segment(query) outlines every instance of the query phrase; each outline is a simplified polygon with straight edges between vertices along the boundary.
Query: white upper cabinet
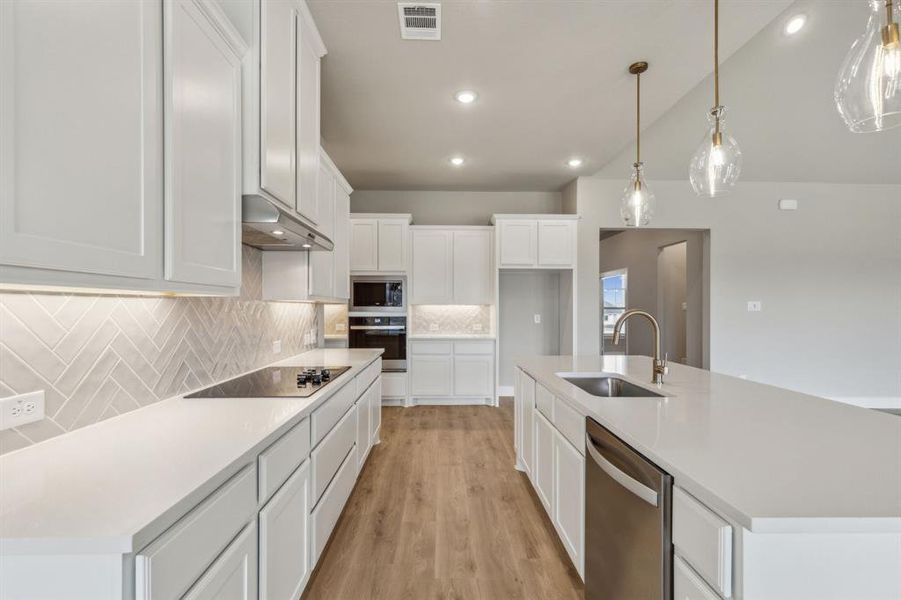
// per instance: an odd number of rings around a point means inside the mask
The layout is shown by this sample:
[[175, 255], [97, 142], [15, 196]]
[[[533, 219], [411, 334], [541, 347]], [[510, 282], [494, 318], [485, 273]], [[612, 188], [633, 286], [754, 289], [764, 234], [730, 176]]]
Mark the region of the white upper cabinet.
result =
[[378, 219], [358, 218], [352, 217], [350, 230], [351, 244], [350, 267], [351, 271], [365, 271], [370, 272], [378, 270]]
[[261, 189], [291, 209], [295, 208], [296, 79], [297, 71], [296, 65], [299, 10], [294, 2], [261, 0], [259, 5], [260, 15], [260, 60], [259, 64], [260, 92], [260, 167], [259, 184]]
[[411, 304], [453, 304], [454, 232], [446, 230], [426, 228], [424, 229], [414, 229], [411, 234], [412, 243]]
[[298, 25], [297, 61], [296, 134], [296, 209], [299, 214], [313, 222], [319, 224], [322, 195], [318, 193], [316, 188], [318, 179], [320, 143], [320, 56], [318, 34], [314, 30], [309, 19], [301, 18]]
[[411, 228], [411, 304], [491, 304], [494, 277], [491, 227], [474, 227], [442, 228], [425, 226]]
[[574, 264], [576, 231], [576, 220], [557, 220], [551, 221], [543, 220], [538, 222], [538, 266], [561, 267], [570, 267]]
[[[336, 183], [335, 176], [329, 166], [323, 161], [320, 165], [318, 171], [318, 204], [319, 230], [328, 237], [332, 239], [335, 226], [335, 195]], [[310, 295], [324, 297], [330, 297], [334, 296], [335, 274], [335, 267], [334, 252], [316, 251], [310, 251]]]
[[239, 287], [241, 282], [241, 57], [246, 49], [243, 41], [222, 14], [206, 14], [194, 0], [174, 0], [165, 4], [165, 29], [164, 67], [166, 151], [165, 228], [165, 277], [174, 281], [233, 287]]
[[380, 219], [378, 226], [379, 231], [378, 244], [378, 259], [379, 271], [406, 271], [406, 253], [409, 222], [405, 219]]
[[340, 181], [336, 184], [335, 201], [335, 228], [332, 239], [335, 245], [333, 253], [334, 259], [335, 282], [334, 297], [338, 299], [350, 299], [350, 291], [349, 275], [350, 269], [350, 194], [349, 187], [345, 187]]
[[577, 243], [577, 215], [494, 215], [491, 220], [496, 226], [498, 257], [498, 267], [503, 268], [538, 268], [567, 269], [575, 267]]
[[453, 270], [454, 304], [493, 304], [492, 293], [494, 277], [493, 260], [493, 248], [491, 232], [485, 228], [477, 230], [458, 230], [453, 232]]
[[[32, 279], [35, 283], [90, 286], [86, 279], [58, 273], [99, 274], [151, 280], [161, 279], [163, 264], [163, 89], [162, 9], [160, 0], [137, 2], [74, 0], [63, 2], [36, 2], [24, 0], [0, 1], [0, 94], [0, 264], [50, 270]], [[4, 270], [4, 281], [9, 283], [11, 273]], [[143, 283], [142, 289], [153, 288], [153, 283]], [[17, 275], [24, 281], [29, 273]]]
[[350, 267], [351, 272], [372, 273], [402, 273], [407, 271], [407, 242], [411, 218], [410, 214], [358, 214], [351, 214], [351, 244]]

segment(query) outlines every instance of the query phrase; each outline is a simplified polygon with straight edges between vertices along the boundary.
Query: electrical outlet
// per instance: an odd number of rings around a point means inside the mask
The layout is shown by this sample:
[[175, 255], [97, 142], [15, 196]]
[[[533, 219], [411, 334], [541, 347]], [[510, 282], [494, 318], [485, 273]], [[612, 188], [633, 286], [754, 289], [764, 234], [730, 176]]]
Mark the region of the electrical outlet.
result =
[[44, 390], [27, 393], [0, 399], [0, 430], [4, 430], [40, 420], [44, 418], [45, 405]]
[[429, 324], [429, 330], [432, 331], [438, 331], [439, 327], [438, 324], [433, 322]]
[[474, 331], [481, 332], [482, 330], [482, 324], [478, 323], [474, 323], [472, 326], [472, 330]]
[[747, 301], [747, 312], [758, 312], [762, 311], [762, 301]]
[[541, 315], [539, 314], [535, 314], [534, 313], [533, 318], [535, 324], [540, 324], [541, 322]]
[[272, 352], [276, 354], [281, 353], [282, 347], [282, 345], [281, 340], [274, 340], [272, 346]]
[[346, 324], [344, 323], [336, 323], [335, 326], [335, 330], [338, 332], [342, 332], [346, 331]]

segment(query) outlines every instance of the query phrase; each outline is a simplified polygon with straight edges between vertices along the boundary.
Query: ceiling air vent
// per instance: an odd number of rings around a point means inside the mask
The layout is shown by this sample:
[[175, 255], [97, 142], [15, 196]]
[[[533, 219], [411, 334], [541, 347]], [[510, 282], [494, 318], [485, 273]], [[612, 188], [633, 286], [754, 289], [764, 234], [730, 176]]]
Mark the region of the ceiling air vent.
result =
[[428, 40], [437, 41], [441, 39], [440, 22], [441, 7], [439, 3], [406, 3], [398, 3], [401, 34], [402, 39], [413, 40]]

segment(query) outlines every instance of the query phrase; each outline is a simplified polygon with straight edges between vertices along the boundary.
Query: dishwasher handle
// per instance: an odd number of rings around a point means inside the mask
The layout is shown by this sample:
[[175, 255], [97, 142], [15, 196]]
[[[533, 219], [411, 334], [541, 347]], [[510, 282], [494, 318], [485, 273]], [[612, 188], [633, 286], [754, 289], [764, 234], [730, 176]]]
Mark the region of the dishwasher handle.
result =
[[652, 506], [659, 507], [659, 496], [658, 492], [636, 480], [618, 468], [603, 456], [597, 449], [593, 440], [590, 435], [586, 432], [586, 448], [588, 453], [598, 466], [608, 475], [623, 487]]

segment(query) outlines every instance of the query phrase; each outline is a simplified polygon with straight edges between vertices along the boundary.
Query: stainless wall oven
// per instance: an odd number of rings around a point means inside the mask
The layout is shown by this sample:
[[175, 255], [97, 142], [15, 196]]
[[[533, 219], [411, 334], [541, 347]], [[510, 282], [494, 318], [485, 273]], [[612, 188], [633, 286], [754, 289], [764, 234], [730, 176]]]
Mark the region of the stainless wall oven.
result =
[[407, 366], [406, 355], [406, 317], [402, 315], [349, 316], [349, 348], [383, 348], [382, 363], [382, 372], [391, 372], [406, 371]]
[[396, 277], [352, 277], [351, 282], [351, 312], [387, 312], [404, 314], [406, 305], [405, 298], [404, 280]]

